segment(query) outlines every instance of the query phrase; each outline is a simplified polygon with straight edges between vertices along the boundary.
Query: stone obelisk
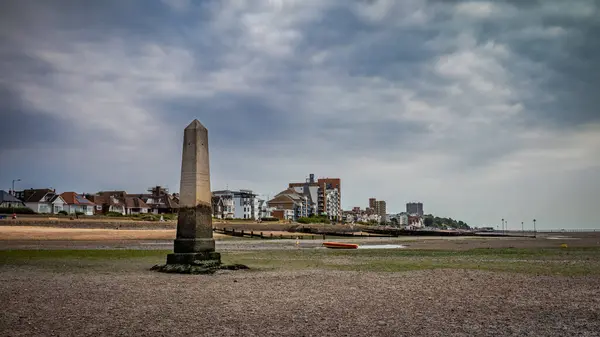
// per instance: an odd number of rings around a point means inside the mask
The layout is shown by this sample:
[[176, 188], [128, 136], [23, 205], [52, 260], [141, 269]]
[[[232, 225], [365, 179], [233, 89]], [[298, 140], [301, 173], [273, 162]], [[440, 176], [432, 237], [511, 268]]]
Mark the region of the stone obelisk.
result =
[[215, 266], [220, 264], [220, 254], [215, 252], [215, 242], [213, 238], [212, 223], [212, 207], [211, 198], [209, 160], [208, 131], [196, 118], [184, 130], [180, 191], [180, 205], [177, 226], [176, 238], [174, 244], [174, 253], [167, 256], [167, 265]]

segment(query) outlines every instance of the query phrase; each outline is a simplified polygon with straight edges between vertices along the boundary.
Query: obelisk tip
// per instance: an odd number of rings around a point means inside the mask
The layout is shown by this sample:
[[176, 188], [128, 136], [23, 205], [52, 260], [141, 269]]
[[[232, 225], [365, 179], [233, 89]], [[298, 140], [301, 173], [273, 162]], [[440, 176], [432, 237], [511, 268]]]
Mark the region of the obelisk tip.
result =
[[186, 130], [191, 129], [206, 129], [198, 119], [194, 119], [186, 128]]

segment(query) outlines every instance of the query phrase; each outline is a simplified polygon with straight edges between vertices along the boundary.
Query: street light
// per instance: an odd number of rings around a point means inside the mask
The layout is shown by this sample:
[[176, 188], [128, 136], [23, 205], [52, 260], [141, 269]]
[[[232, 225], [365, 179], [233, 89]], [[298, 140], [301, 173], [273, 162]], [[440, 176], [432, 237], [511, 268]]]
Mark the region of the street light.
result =
[[522, 233], [524, 236], [524, 222], [521, 222], [522, 226]]
[[12, 195], [15, 196], [15, 182], [19, 182], [22, 180], [20, 179], [16, 179], [12, 180]]
[[[12, 194], [14, 198], [15, 194], [15, 182], [19, 182], [22, 180], [20, 179], [15, 179], [13, 180], [12, 181]], [[12, 212], [14, 215], [15, 209], [14, 211], [15, 205], [14, 201], [11, 201], [12, 207]]]
[[506, 220], [502, 219], [502, 233], [504, 233], [504, 221]]
[[536, 236], [536, 219], [533, 219], [534, 229], [534, 239]]

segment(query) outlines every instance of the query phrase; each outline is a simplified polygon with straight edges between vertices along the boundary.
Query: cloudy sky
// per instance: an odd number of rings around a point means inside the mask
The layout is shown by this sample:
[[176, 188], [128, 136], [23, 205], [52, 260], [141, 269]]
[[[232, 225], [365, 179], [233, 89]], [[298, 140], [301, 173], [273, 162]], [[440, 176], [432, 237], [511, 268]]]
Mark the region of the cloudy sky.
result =
[[308, 175], [342, 178], [342, 207], [366, 206], [369, 196], [387, 201], [389, 212], [403, 211], [406, 201], [422, 200], [428, 213], [465, 220], [471, 225], [498, 224], [503, 217], [515, 228], [536, 218], [541, 228], [600, 228], [600, 2], [581, 0], [499, 1], [349, 0], [250, 0], [246, 1], [124, 0], [4, 0], [0, 5], [0, 188], [9, 189], [12, 179], [22, 179], [17, 188], [53, 187], [61, 191], [91, 192], [106, 189], [122, 189], [138, 193], [157, 183], [178, 191], [183, 128], [196, 117], [210, 130], [212, 189], [251, 189], [270, 197], [286, 187], [289, 181], [301, 181]]

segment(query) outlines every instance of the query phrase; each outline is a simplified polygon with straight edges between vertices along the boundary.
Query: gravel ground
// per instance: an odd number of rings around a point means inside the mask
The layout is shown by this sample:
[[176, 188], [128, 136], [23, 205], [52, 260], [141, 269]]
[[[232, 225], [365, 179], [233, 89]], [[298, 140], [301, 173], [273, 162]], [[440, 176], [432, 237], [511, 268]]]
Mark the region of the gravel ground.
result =
[[0, 335], [7, 336], [347, 336], [600, 336], [600, 283], [597, 278], [585, 277], [572, 278], [456, 270], [435, 270], [394, 273], [371, 273], [328, 271], [227, 272], [211, 276], [172, 275], [149, 272], [136, 265], [128, 272], [77, 272], [62, 274], [39, 270], [34, 267], [5, 267], [0, 268], [0, 300], [3, 305], [0, 322]]

